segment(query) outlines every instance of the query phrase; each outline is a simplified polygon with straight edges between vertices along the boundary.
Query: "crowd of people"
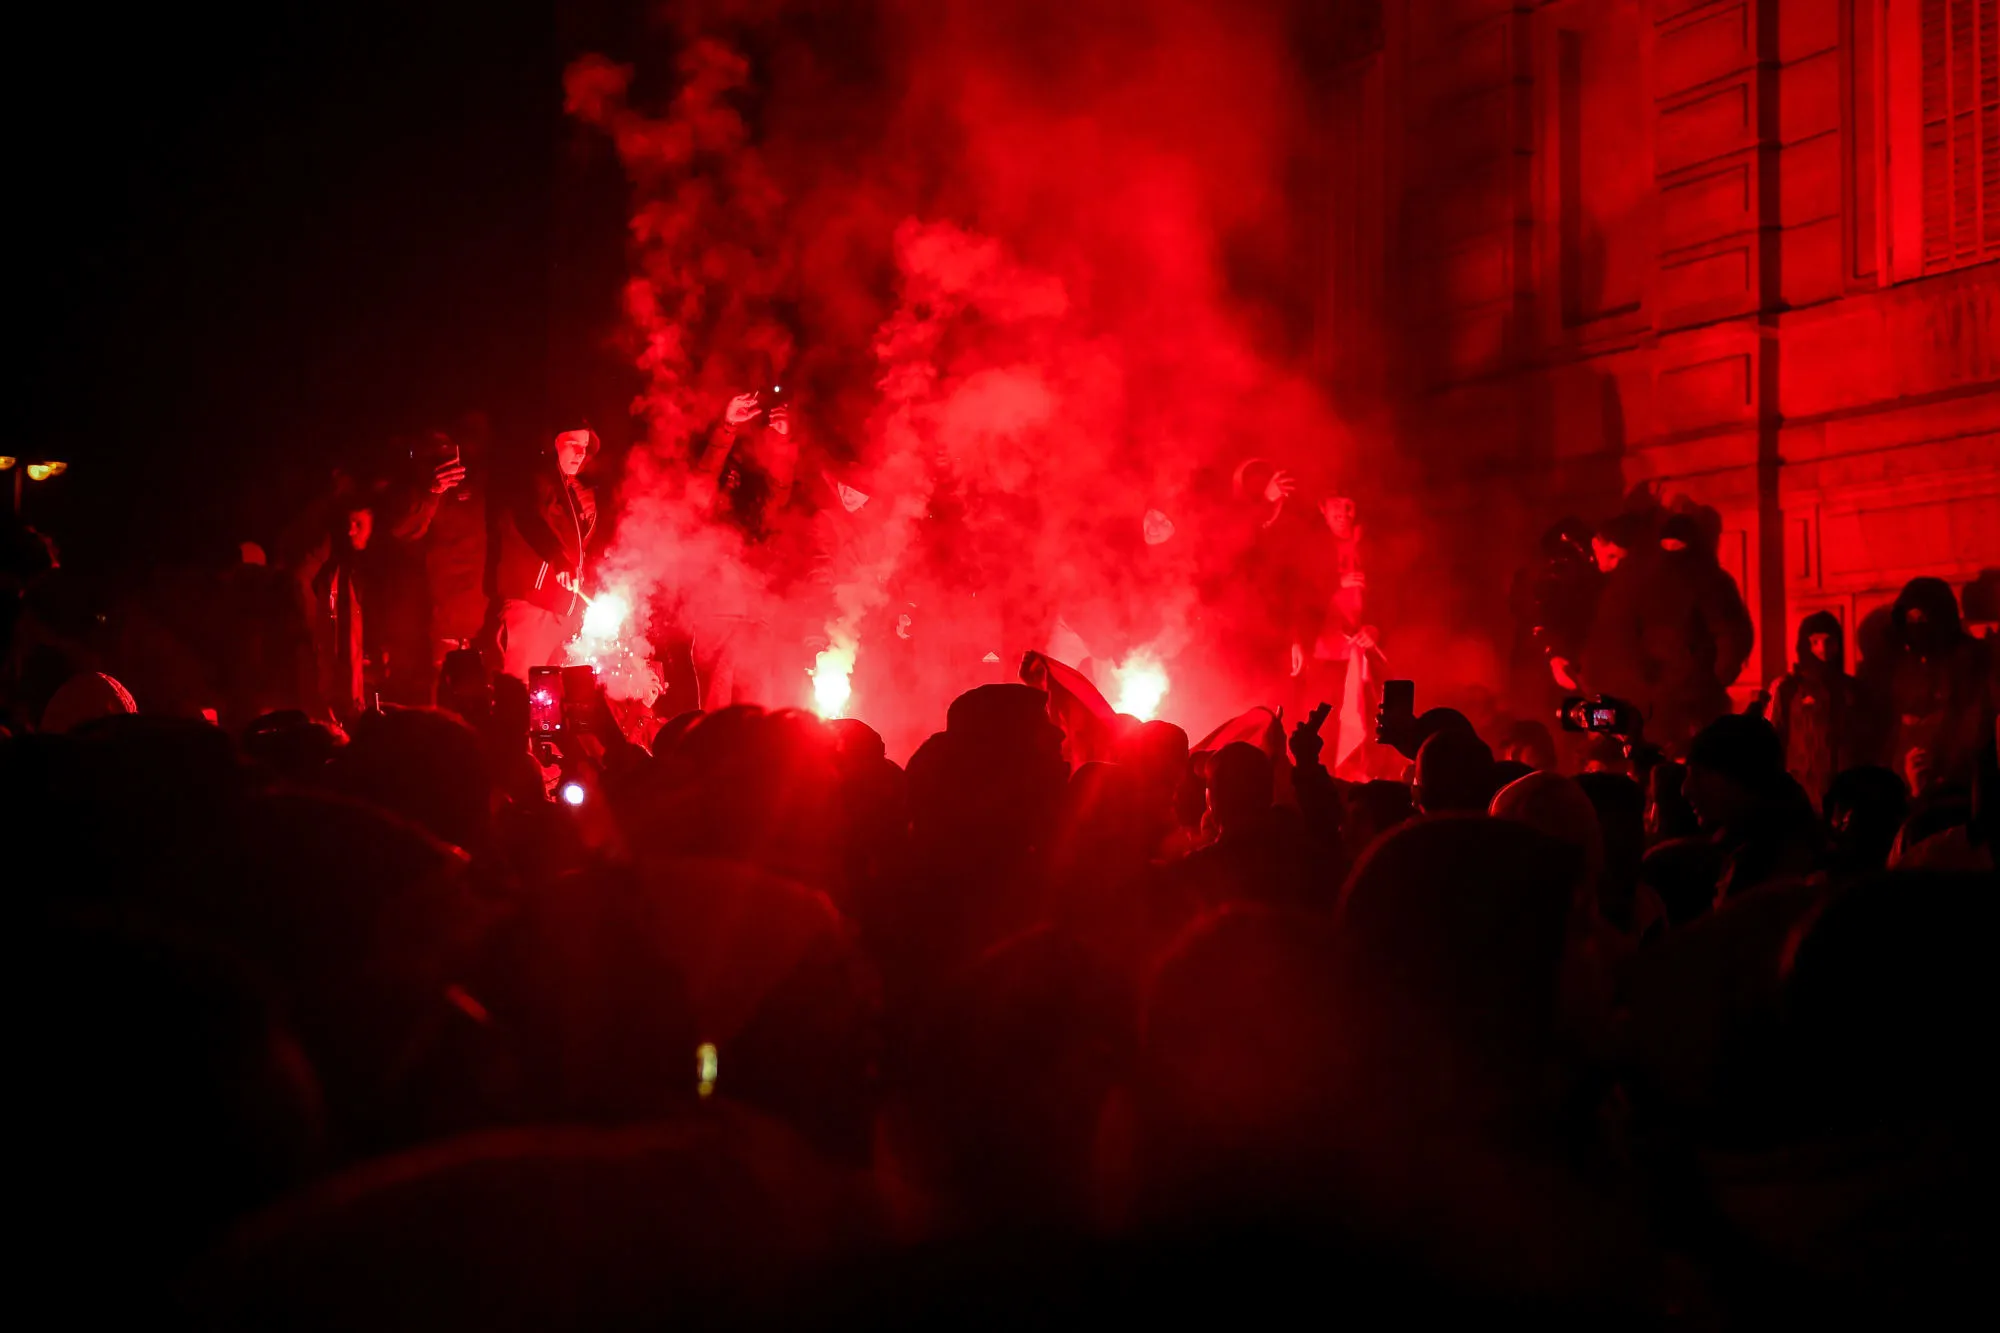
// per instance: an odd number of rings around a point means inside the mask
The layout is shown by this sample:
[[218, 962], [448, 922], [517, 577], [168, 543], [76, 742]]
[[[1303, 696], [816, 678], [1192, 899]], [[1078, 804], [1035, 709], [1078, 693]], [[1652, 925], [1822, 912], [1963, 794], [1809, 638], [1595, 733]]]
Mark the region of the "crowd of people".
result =
[[[1408, 779], [1346, 782], [1328, 770], [1331, 699], [1286, 729], [1262, 711], [1200, 743], [1170, 724], [1122, 719], [1083, 737], [1048, 688], [987, 684], [948, 702], [941, 729], [899, 767], [866, 724], [741, 705], [671, 717], [641, 746], [626, 739], [601, 695], [570, 697], [560, 734], [535, 734], [524, 681], [460, 653], [427, 706], [371, 705], [342, 730], [290, 709], [234, 726], [141, 712], [111, 677], [84, 672], [0, 750], [15, 897], [23, 904], [24, 1261], [31, 1309], [211, 1327], [907, 1326], [1076, 1316], [1242, 1318], [1329, 1307], [1351, 1318], [1493, 1315], [1725, 1328], [1772, 1319], [1914, 1318], [1954, 1308], [1984, 1266], [1973, 1228], [1978, 947], [1991, 920], [1999, 777], [1992, 693], [1926, 735], [1921, 786], [1838, 748], [1823, 792], [1787, 772], [1807, 715], [1818, 737], [1853, 705], [1834, 675], [1800, 669], [1765, 710], [1700, 717], [1685, 746], [1628, 745], [1569, 776], [1549, 744], [1494, 748], [1449, 708], [1384, 727]], [[1900, 651], [1991, 688], [1988, 649], [1909, 633], [1945, 617], [1913, 586]]]
[[[1751, 618], [1695, 516], [1658, 512], [1556, 526], [1517, 586], [1516, 723], [1384, 708], [1353, 500], [1253, 459], [1230, 482], [1252, 585], [1269, 596], [1237, 643], [1286, 696], [1205, 736], [1113, 714], [1081, 671], [1030, 652], [1019, 682], [936, 700], [942, 726], [900, 766], [868, 724], [737, 702], [636, 720], [569, 674], [559, 725], [531, 708], [527, 669], [556, 659], [574, 624], [598, 520], [588, 425], [571, 422], [516, 483], [493, 482], [476, 436], [418, 436], [378, 482], [343, 475], [267, 554], [247, 545], [204, 593], [231, 646], [201, 670], [128, 625], [96, 659], [22, 602], [55, 550], [26, 528], [7, 537], [4, 783], [14, 893], [24, 905], [25, 1264], [31, 1309], [214, 1328], [932, 1325], [1067, 1317], [1490, 1316], [1722, 1328], [1777, 1319], [1917, 1318], [1957, 1308], [1984, 1267], [1973, 1229], [1978, 946], [1991, 919], [2000, 806], [2000, 663], [1984, 589], [1912, 580], [1850, 675], [1839, 619], [1806, 617], [1793, 670], [1739, 708], [1727, 692], [1751, 654]], [[695, 468], [744, 532], [771, 536], [809, 478], [769, 402], [734, 400]], [[1562, 699], [1609, 695], [1601, 734], [1552, 730]]]
[[[1543, 537], [1539, 561], [1517, 574], [1511, 600], [1516, 626], [1511, 701], [1527, 720], [1550, 715], [1566, 697], [1587, 693], [1620, 699], [1633, 708], [1649, 742], [1679, 757], [1703, 726], [1732, 707], [1730, 691], [1752, 656], [1754, 627], [1738, 586], [1713, 556], [1716, 537], [1694, 513], [1631, 509], [1593, 528], [1576, 518], [1554, 524]], [[1755, 693], [1750, 705], [1776, 728], [1785, 767], [1817, 807], [1838, 775], [1866, 764], [1886, 766], [1917, 795], [1966, 790], [1972, 778], [1982, 719], [1994, 709], [1995, 651], [1988, 639], [2000, 625], [2000, 577], [1990, 570], [1963, 588], [1963, 604], [1944, 580], [1913, 578], [1881, 613], [1860, 627], [1863, 653], [1853, 668], [1845, 626], [1832, 611], [1814, 611], [1799, 621], [1791, 669]], [[1588, 767], [1607, 755], [1603, 744], [1573, 749], [1570, 759]]]

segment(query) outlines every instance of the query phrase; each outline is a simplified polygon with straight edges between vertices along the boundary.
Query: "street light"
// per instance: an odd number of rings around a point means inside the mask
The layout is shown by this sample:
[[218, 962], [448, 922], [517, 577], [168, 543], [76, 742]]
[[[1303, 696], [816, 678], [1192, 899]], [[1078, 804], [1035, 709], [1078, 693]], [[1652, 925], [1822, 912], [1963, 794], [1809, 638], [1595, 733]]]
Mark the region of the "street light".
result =
[[44, 460], [23, 464], [20, 458], [13, 456], [0, 455], [0, 472], [10, 471], [14, 472], [13, 498], [14, 510], [17, 515], [22, 511], [24, 479], [39, 482], [48, 481], [67, 472], [68, 466], [67, 462], [55, 460]]

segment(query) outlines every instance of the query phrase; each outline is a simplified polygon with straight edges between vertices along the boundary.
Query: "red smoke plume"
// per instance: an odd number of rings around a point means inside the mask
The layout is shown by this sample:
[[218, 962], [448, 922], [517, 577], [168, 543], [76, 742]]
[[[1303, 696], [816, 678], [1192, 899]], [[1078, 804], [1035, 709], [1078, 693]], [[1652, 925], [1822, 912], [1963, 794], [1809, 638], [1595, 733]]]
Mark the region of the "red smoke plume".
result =
[[[641, 51], [639, 69], [591, 54], [566, 71], [569, 112], [611, 138], [633, 193], [625, 335], [646, 387], [633, 406], [645, 429], [630, 458], [599, 583], [626, 591], [648, 616], [700, 627], [747, 615], [772, 627], [759, 643], [773, 706], [810, 704], [809, 667], [853, 668], [853, 713], [877, 725], [900, 752], [940, 724], [949, 697], [980, 680], [1007, 677], [1029, 648], [1092, 668], [1114, 698], [1116, 668], [1141, 654], [1162, 664], [1171, 683], [1159, 713], [1198, 731], [1254, 702], [1269, 682], [1235, 679], [1220, 649], [1235, 617], [1230, 524], [1219, 520], [1236, 462], [1251, 455], [1348, 459], [1345, 434], [1284, 346], [1284, 278], [1295, 253], [1284, 176], [1301, 140], [1301, 100], [1281, 4], [933, 1], [836, 6], [801, 2], [681, 7], [659, 97], [637, 92], [656, 61]], [[804, 463], [867, 502], [830, 507], [814, 520], [817, 560], [788, 566], [709, 519], [708, 496], [686, 469], [727, 398], [770, 374], [798, 387]]]

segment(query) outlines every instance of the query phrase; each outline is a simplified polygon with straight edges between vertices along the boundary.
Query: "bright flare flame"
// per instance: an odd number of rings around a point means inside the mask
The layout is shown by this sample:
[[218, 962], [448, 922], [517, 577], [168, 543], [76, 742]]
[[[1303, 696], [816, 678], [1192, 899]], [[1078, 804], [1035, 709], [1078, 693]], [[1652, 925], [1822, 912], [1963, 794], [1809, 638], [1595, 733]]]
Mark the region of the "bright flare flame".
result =
[[581, 636], [588, 640], [610, 641], [618, 637], [630, 613], [630, 605], [626, 598], [616, 592], [604, 592], [588, 603], [582, 621]]
[[842, 717], [851, 694], [850, 678], [854, 659], [853, 647], [836, 644], [817, 654], [814, 667], [810, 671], [815, 709], [823, 719], [832, 720]]
[[1150, 721], [1156, 716], [1161, 702], [1169, 689], [1169, 680], [1163, 667], [1148, 654], [1142, 652], [1134, 655], [1114, 671], [1119, 694], [1113, 705], [1116, 711]]

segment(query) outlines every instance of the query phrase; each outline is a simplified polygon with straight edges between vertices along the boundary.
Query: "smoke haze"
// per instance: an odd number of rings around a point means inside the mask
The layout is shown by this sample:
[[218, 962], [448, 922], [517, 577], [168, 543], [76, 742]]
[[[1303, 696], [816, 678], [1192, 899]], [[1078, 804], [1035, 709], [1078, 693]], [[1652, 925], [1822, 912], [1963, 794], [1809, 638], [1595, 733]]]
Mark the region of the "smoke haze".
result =
[[[1285, 5], [1085, 1], [996, 5], [966, 0], [845, 5], [767, 2], [678, 6], [650, 50], [588, 54], [565, 72], [569, 113], [610, 138], [632, 189], [622, 344], [644, 381], [601, 583], [630, 595], [651, 638], [740, 616], [760, 620], [769, 705], [808, 706], [813, 664], [853, 670], [852, 713], [879, 727], [899, 753], [939, 725], [948, 698], [980, 680], [1009, 678], [1027, 648], [1086, 663], [1108, 688], [1117, 666], [1139, 655], [1162, 660], [1172, 681], [1160, 713], [1196, 731], [1260, 699], [1214, 647], [1232, 632], [1237, 550], [1226, 518], [1233, 469], [1252, 455], [1317, 468], [1308, 488], [1337, 485], [1355, 450], [1330, 406], [1298, 370], [1291, 310], [1303, 277], [1287, 187], [1304, 138], [1303, 101]], [[772, 378], [793, 386], [805, 474], [847, 489], [814, 520], [813, 560], [789, 562], [710, 519], [710, 498], [688, 468], [728, 398]]]

